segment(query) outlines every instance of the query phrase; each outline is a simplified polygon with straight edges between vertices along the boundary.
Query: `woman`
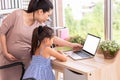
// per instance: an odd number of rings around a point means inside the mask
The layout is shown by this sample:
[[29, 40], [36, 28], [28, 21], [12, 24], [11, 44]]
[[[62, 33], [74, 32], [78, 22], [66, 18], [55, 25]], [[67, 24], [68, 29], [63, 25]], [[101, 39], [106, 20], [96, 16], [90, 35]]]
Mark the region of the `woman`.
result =
[[[26, 68], [29, 64], [31, 58], [30, 57], [31, 44], [32, 34], [33, 30], [38, 26], [43, 24], [49, 17], [52, 13], [53, 6], [51, 2], [48, 0], [31, 0], [29, 4], [28, 9], [27, 11], [23, 10], [17, 10], [10, 14], [4, 19], [0, 28], [0, 36], [2, 51], [0, 54], [0, 66], [8, 64], [19, 61], [21, 61], [25, 64]], [[0, 80], [19, 80], [20, 76], [20, 67], [16, 67], [5, 70], [0, 70]], [[73, 43], [68, 42], [61, 39], [55, 36], [53, 42], [58, 45], [61, 46], [68, 46], [74, 49], [75, 48], [81, 48], [81, 45], [80, 45]], [[6, 76], [7, 74], [7, 78]]]

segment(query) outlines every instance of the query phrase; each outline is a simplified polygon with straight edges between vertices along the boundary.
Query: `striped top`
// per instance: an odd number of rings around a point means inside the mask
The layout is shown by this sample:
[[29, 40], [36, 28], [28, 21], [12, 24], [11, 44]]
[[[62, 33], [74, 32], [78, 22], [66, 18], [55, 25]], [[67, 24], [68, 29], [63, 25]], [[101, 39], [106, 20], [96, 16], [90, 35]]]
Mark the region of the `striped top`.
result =
[[23, 80], [27, 78], [35, 78], [35, 80], [55, 80], [54, 73], [53, 75], [52, 69], [51, 62], [50, 58], [46, 58], [42, 56], [41, 55], [37, 56], [34, 55], [32, 58], [31, 64], [30, 65], [27, 69], [23, 77]]

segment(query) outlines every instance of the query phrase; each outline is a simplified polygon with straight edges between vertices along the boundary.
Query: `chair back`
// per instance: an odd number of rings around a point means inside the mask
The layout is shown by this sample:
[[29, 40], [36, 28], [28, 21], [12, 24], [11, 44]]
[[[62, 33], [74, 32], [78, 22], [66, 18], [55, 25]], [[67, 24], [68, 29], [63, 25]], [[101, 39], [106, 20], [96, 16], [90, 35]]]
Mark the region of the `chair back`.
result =
[[16, 66], [21, 66], [22, 70], [21, 76], [20, 80], [22, 80], [25, 70], [24, 68], [24, 64], [21, 62], [14, 62], [16, 63], [12, 63], [7, 65], [0, 66], [0, 69], [5, 69], [10, 68]]

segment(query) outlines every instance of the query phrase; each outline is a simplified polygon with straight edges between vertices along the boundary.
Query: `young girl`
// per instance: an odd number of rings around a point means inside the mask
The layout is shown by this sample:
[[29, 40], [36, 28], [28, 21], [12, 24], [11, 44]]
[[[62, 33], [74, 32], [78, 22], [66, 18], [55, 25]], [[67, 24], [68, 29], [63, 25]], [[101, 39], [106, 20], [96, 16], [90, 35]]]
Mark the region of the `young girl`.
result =
[[52, 56], [61, 61], [66, 61], [67, 59], [65, 55], [60, 53], [56, 51], [49, 47], [53, 44], [53, 30], [50, 28], [46, 26], [42, 27], [43, 26], [39, 26], [39, 27], [34, 29], [32, 37], [32, 44], [31, 49], [32, 47], [31, 52], [32, 60], [30, 65], [26, 71], [23, 77], [23, 80], [26, 80], [26, 78], [34, 78], [36, 80], [55, 80], [55, 78], [52, 71], [51, 62], [50, 56]]

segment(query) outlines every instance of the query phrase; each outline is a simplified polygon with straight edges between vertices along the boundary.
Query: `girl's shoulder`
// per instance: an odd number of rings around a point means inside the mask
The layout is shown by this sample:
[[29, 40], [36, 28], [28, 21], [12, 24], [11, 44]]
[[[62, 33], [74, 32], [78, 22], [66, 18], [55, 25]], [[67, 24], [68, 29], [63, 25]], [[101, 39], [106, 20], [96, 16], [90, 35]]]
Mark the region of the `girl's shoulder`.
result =
[[54, 49], [50, 47], [46, 47], [44, 51], [47, 53], [51, 53], [55, 51]]
[[52, 48], [48, 47], [47, 46], [44, 50], [47, 52], [52, 50]]

